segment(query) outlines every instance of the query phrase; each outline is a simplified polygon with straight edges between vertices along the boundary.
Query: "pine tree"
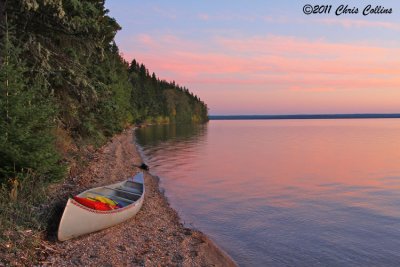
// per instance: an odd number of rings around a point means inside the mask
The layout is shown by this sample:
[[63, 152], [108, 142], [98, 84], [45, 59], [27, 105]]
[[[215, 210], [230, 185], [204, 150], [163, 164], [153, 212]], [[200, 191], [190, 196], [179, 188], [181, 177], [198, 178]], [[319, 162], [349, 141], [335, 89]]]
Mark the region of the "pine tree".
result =
[[54, 147], [54, 138], [52, 131], [54, 127], [55, 115], [55, 108], [50, 98], [46, 95], [48, 91], [42, 78], [38, 76], [31, 80], [28, 79], [29, 74], [27, 69], [21, 60], [19, 54], [19, 49], [14, 45], [12, 37], [9, 32], [7, 18], [6, 16], [5, 23], [5, 37], [1, 46], [0, 86], [0, 182], [19, 173], [31, 169], [39, 176], [46, 177], [50, 180], [62, 177], [62, 169], [58, 164], [59, 157]]

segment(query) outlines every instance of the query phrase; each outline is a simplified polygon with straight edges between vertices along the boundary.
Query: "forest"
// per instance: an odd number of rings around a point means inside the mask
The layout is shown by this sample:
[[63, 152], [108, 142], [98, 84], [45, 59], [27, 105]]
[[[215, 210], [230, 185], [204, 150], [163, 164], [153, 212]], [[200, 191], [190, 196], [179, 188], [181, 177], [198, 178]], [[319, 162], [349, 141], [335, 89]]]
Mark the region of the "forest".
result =
[[63, 152], [57, 146], [63, 136], [70, 136], [74, 142], [99, 146], [114, 134], [135, 123], [179, 123], [204, 122], [208, 120], [206, 104], [184, 87], [158, 78], [155, 73], [151, 74], [144, 64], [133, 61], [128, 63], [121, 57], [114, 38], [121, 27], [114, 19], [108, 16], [103, 1], [89, 0], [18, 0], [1, 2], [1, 55], [0, 82], [1, 86], [0, 107], [0, 182], [5, 182], [10, 178], [29, 170], [47, 180], [55, 180], [63, 178]]
[[128, 62], [122, 58], [114, 39], [116, 34], [121, 28], [114, 18], [109, 16], [102, 0], [16, 0], [10, 1], [0, 0], [0, 242], [13, 240], [7, 233], [17, 232], [25, 227], [42, 231], [47, 212], [41, 208], [49, 185], [62, 181], [68, 176], [71, 162], [80, 160], [80, 151], [90, 147], [97, 148], [104, 144], [114, 135], [136, 124], [163, 123], [203, 123], [208, 121], [208, 106], [185, 87], [160, 79], [143, 64], [136, 61]]

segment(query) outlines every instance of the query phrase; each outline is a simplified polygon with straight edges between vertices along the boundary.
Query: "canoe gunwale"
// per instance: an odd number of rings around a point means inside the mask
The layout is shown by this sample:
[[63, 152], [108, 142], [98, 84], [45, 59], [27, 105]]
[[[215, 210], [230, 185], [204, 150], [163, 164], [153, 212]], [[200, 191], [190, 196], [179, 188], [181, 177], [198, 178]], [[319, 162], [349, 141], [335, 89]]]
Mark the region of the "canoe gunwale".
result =
[[[57, 235], [59, 241], [65, 241], [76, 237], [105, 229], [120, 223], [136, 215], [140, 210], [143, 204], [145, 196], [145, 189], [143, 173], [139, 173], [134, 176], [138, 179], [134, 182], [142, 185], [141, 193], [140, 197], [133, 202], [123, 207], [116, 209], [105, 211], [92, 209], [81, 204], [72, 198], [69, 198], [60, 221]], [[88, 193], [96, 194], [94, 190], [102, 188], [105, 186], [101, 186], [95, 188], [89, 189], [77, 195], [81, 197]], [[124, 181], [110, 185], [108, 187], [117, 187], [127, 182]], [[80, 222], [86, 222], [83, 224]]]
[[[143, 186], [143, 190], [139, 198], [126, 206], [117, 209], [104, 211], [100, 210], [96, 210], [85, 206], [81, 204], [72, 198], [69, 198], [70, 203], [80, 208], [93, 213], [102, 214], [112, 214], [125, 211], [136, 206], [137, 204], [141, 202], [144, 197], [145, 193], [144, 180], [138, 181], [132, 181], [135, 183], [142, 184]], [[95, 189], [101, 188], [105, 188], [111, 190], [115, 190], [112, 186], [120, 185], [124, 184], [127, 180], [118, 183], [106, 186], [102, 186], [94, 188], [89, 189], [77, 195], [80, 196], [89, 193], [90, 193], [95, 195], [99, 193], [93, 192], [91, 192]], [[138, 196], [140, 194], [134, 194]]]

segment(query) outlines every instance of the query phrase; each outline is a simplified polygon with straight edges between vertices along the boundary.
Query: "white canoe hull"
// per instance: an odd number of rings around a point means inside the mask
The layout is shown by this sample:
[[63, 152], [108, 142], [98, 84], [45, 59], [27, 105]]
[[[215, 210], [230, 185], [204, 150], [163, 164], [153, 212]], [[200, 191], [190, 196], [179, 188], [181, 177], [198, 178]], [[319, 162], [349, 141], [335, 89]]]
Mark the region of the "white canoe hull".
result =
[[[122, 208], [109, 211], [101, 211], [92, 209], [82, 205], [73, 199], [69, 199], [67, 203], [62, 217], [60, 223], [58, 233], [58, 240], [63, 241], [68, 240], [82, 235], [97, 231], [116, 225], [136, 215], [137, 212], [141, 209], [144, 198], [144, 182], [143, 184], [143, 191], [139, 199], [128, 205]], [[97, 188], [91, 189], [79, 194], [79, 196], [83, 196], [86, 194], [103, 188], [102, 186]], [[126, 182], [123, 182], [108, 186], [108, 188], [117, 188]], [[143, 173], [142, 178], [143, 180]]]

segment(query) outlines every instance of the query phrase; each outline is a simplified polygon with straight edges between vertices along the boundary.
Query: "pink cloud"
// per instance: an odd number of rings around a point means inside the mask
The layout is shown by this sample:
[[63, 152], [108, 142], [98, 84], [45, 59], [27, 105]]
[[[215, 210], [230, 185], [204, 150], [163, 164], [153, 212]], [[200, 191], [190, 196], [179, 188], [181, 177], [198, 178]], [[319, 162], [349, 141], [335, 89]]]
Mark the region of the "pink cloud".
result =
[[[323, 97], [329, 95], [329, 100], [351, 108], [352, 104], [346, 100], [343, 96], [363, 103], [360, 108], [379, 101], [388, 105], [387, 109], [400, 105], [400, 60], [397, 56], [400, 52], [400, 48], [356, 43], [333, 43], [322, 39], [314, 40], [284, 36], [259, 36], [245, 39], [233, 38], [217, 38], [212, 40], [190, 41], [175, 35], [152, 36], [148, 35], [141, 35], [134, 39], [141, 45], [133, 44], [134, 50], [125, 52], [126, 59], [130, 60], [134, 57], [164, 79], [177, 81], [178, 83], [189, 87], [213, 106], [221, 106], [229, 98], [232, 103], [232, 108], [246, 102], [255, 105], [275, 107], [277, 112], [281, 109], [268, 99], [271, 98], [280, 103], [293, 104], [306, 107], [310, 97], [314, 94], [313, 102], [328, 104]], [[284, 97], [292, 97], [297, 96], [289, 102]], [[243, 98], [238, 97], [235, 92], [241, 92]], [[145, 49], [142, 45], [149, 45]]]
[[142, 45], [150, 47], [155, 47], [156, 45], [156, 43], [150, 35], [146, 34], [139, 34], [135, 39], [135, 41]]
[[323, 92], [334, 91], [334, 89], [333, 88], [319, 87], [313, 87], [315, 88], [309, 87], [300, 86], [296, 85], [298, 86], [293, 86], [289, 87], [289, 90], [298, 91], [315, 92]]
[[346, 56], [350, 54], [354, 56], [364, 55], [368, 54], [375, 57], [379, 56], [388, 50], [385, 48], [373, 46], [366, 46], [365, 44], [357, 43], [331, 43], [322, 39], [316, 40], [310, 40], [286, 36], [280, 36], [270, 35], [268, 36], [256, 37], [245, 39], [237, 39], [219, 38], [217, 41], [223, 46], [238, 52], [250, 52], [260, 54], [283, 55], [290, 56], [297, 59], [300, 56], [312, 56], [327, 57], [335, 56], [337, 57]]
[[207, 21], [208, 21], [210, 17], [208, 16], [210, 15], [206, 14], [202, 13], [204, 14], [198, 14], [198, 16], [197, 16], [200, 20]]
[[338, 44], [325, 42], [321, 40], [311, 41], [289, 37], [275, 36], [250, 38], [246, 40], [234, 39], [220, 39], [216, 41], [221, 47], [221, 52], [208, 52], [200, 46], [191, 44], [174, 36], [161, 36], [156, 42], [149, 36], [142, 37], [142, 43], [157, 44], [159, 49], [155, 51], [140, 53], [134, 52], [147, 63], [169, 72], [190, 78], [208, 75], [220, 80], [222, 75], [237, 74], [251, 79], [245, 79], [250, 82], [262, 74], [268, 78], [271, 74], [286, 75], [300, 74], [305, 75], [350, 75], [354, 76], [361, 75], [400, 75], [400, 61], [391, 55], [399, 54], [400, 49], [361, 45], [357, 44]]

